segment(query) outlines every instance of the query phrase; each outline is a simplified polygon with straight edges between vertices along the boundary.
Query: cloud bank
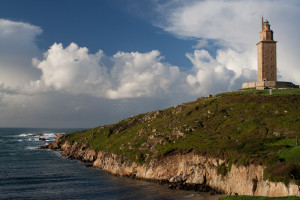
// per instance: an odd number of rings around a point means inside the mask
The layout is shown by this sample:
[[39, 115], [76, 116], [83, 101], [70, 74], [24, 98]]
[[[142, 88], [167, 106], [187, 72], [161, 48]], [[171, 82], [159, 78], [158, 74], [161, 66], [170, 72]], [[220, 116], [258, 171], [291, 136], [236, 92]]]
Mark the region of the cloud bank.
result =
[[39, 80], [33, 81], [27, 87], [27, 91], [41, 92], [54, 91], [76, 95], [87, 95], [93, 97], [112, 99], [117, 99], [147, 97], [162, 98], [187, 95], [192, 96], [206, 95], [210, 92], [221, 92], [240, 87], [240, 83], [235, 80], [239, 78], [248, 79], [254, 78], [253, 74], [232, 64], [233, 63], [238, 63], [246, 65], [247, 61], [237, 59], [240, 55], [230, 50], [223, 56], [224, 52], [220, 52], [216, 59], [210, 56], [208, 52], [204, 50], [195, 50], [194, 53], [188, 53], [187, 55], [193, 67], [190, 71], [186, 72], [181, 71], [179, 67], [163, 62], [163, 58], [157, 50], [144, 53], [136, 52], [118, 52], [110, 58], [101, 51], [91, 55], [86, 47], [79, 47], [74, 42], [65, 48], [60, 44], [54, 43], [44, 55], [44, 59], [40, 61], [36, 59], [32, 59], [36, 68], [41, 70], [42, 75]]
[[65, 48], [60, 44], [53, 44], [44, 56], [44, 60], [40, 61], [34, 59], [35, 66], [42, 71], [41, 79], [31, 83], [33, 86], [40, 87], [44, 90], [52, 89], [69, 93], [74, 95], [81, 94], [97, 97], [115, 99], [141, 97], [149, 97], [157, 95], [161, 95], [169, 93], [169, 88], [171, 87], [182, 78], [178, 67], [161, 62], [160, 52], [155, 50], [145, 53], [133, 52], [129, 53], [125, 52], [119, 52], [111, 57], [106, 57], [101, 50], [95, 54], [89, 54], [87, 48], [83, 47], [78, 47], [74, 42]]
[[36, 46], [36, 37], [43, 32], [40, 27], [36, 26], [26, 23], [10, 21], [11, 20], [0, 19], [0, 72], [0, 83], [4, 84], [7, 86], [12, 86], [14, 87], [26, 84], [29, 81], [39, 77], [40, 72], [32, 67], [31, 58], [36, 57], [41, 55], [40, 49]]

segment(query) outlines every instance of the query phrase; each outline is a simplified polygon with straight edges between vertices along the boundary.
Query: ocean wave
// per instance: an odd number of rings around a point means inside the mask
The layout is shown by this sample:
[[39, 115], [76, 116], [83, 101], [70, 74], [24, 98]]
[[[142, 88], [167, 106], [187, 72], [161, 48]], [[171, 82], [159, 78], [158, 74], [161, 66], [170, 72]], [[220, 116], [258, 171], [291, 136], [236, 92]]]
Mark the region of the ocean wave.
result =
[[[22, 133], [16, 136], [17, 137], [26, 138], [27, 141], [35, 141], [33, 142], [40, 141], [53, 141], [55, 140], [57, 135], [60, 134], [66, 134], [64, 133]], [[20, 141], [20, 140], [21, 139], [17, 140]]]
[[39, 138], [28, 138], [27, 141], [39, 141]]
[[64, 133], [53, 133], [55, 132], [51, 133], [47, 132], [45, 133], [22, 133], [16, 136], [17, 137], [38, 137], [42, 136], [47, 137], [56, 137], [56, 135], [61, 134], [66, 134]]
[[27, 134], [23, 133], [16, 136], [17, 137], [27, 137], [29, 135]]
[[35, 146], [29, 146], [24, 149], [26, 150], [37, 150], [39, 148]]

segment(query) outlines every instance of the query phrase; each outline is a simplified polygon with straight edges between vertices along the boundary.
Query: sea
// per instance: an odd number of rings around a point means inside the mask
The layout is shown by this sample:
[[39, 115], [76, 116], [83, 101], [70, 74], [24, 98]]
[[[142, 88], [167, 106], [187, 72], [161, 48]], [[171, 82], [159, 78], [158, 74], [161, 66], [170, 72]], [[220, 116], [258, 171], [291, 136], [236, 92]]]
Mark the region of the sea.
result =
[[169, 189], [167, 185], [161, 185], [157, 183], [116, 176], [110, 174], [100, 169], [85, 166], [81, 161], [73, 160], [61, 156], [59, 151], [49, 150], [39, 150], [38, 146], [47, 144], [56, 139], [56, 134], [63, 133], [68, 133], [84, 129], [56, 129], [34, 128], [0, 128], [0, 199], [6, 200], [11, 199], [32, 199], [36, 200], [41, 199], [56, 199], [73, 199], [80, 200], [82, 199], [95, 200], [101, 199], [106, 200], [177, 200], [181, 199], [192, 200], [216, 200], [220, 198], [220, 195], [211, 195], [207, 193], [192, 191], [175, 190]]

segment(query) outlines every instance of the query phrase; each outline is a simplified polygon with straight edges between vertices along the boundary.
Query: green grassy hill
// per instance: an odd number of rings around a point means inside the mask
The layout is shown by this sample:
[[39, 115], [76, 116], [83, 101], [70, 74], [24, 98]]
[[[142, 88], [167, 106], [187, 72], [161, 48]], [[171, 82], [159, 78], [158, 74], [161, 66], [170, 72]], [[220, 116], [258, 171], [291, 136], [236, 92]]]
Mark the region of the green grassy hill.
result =
[[98, 127], [81, 132], [68, 134], [62, 138], [67, 141], [83, 143], [94, 149], [121, 154], [126, 159], [142, 163], [146, 163], [153, 159], [173, 153], [186, 153], [192, 151], [199, 154], [222, 158], [229, 162], [229, 167], [219, 166], [218, 172], [226, 175], [232, 163], [240, 165], [257, 164], [262, 164], [267, 166], [265, 177], [274, 181], [287, 181], [300, 179], [300, 146], [296, 146], [296, 137], [300, 137], [300, 88], [292, 90], [273, 90], [273, 95], [268, 95], [268, 91], [246, 90], [220, 94], [209, 98], [200, 98], [195, 101], [186, 103], [163, 110], [137, 115], [114, 124]]

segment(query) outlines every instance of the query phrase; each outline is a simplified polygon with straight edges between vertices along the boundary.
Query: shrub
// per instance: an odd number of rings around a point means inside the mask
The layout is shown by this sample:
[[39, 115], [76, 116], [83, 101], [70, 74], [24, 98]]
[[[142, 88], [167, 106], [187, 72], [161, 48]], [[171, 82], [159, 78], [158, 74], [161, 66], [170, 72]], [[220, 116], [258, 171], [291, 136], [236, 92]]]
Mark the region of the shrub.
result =
[[296, 180], [296, 181], [300, 179], [300, 166], [298, 165], [292, 164], [288, 162], [281, 162], [274, 165], [270, 166], [268, 166], [264, 171], [264, 180], [269, 180], [275, 182], [283, 182], [286, 184], [287, 184], [291, 181], [289, 180]]
[[217, 173], [218, 175], [222, 175], [222, 177], [226, 176], [228, 172], [228, 168], [226, 167], [225, 163], [220, 164], [222, 165], [218, 165], [217, 169]]

